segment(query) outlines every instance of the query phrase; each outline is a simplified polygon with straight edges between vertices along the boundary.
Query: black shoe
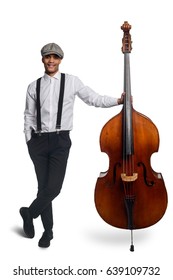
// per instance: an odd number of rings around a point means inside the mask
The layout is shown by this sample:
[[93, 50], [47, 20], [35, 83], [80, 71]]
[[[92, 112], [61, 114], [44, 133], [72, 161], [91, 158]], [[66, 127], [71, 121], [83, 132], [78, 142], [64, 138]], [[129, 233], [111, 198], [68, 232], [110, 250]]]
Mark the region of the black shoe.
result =
[[33, 222], [33, 220], [30, 215], [29, 210], [27, 207], [22, 207], [19, 212], [23, 219], [23, 229], [25, 233], [28, 238], [33, 238], [35, 234]]
[[38, 246], [44, 248], [46, 248], [50, 246], [50, 242], [53, 238], [53, 234], [52, 230], [48, 231], [44, 231], [42, 236], [40, 240], [39, 241]]

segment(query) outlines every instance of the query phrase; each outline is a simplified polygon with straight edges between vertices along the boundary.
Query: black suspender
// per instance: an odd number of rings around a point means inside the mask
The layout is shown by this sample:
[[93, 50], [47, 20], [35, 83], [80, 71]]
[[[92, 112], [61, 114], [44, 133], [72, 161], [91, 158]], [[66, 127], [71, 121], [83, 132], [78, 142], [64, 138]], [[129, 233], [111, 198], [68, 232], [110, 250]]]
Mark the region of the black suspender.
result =
[[36, 100], [37, 116], [37, 132], [40, 133], [41, 133], [41, 119], [40, 104], [40, 85], [41, 79], [40, 77], [37, 81], [36, 88], [37, 99]]
[[[63, 100], [64, 95], [65, 81], [65, 74], [63, 73], [61, 73], [60, 94], [59, 95], [58, 107], [57, 116], [56, 129], [58, 132], [61, 128], [61, 118], [62, 114]], [[41, 133], [41, 118], [40, 101], [40, 88], [41, 78], [39, 78], [36, 83], [36, 94], [37, 98], [36, 102], [37, 114], [37, 133]]]
[[60, 130], [61, 126], [61, 118], [62, 114], [63, 100], [64, 95], [65, 81], [65, 74], [63, 73], [61, 73], [61, 78], [60, 91], [58, 105], [57, 120], [56, 125], [56, 129], [57, 131]]

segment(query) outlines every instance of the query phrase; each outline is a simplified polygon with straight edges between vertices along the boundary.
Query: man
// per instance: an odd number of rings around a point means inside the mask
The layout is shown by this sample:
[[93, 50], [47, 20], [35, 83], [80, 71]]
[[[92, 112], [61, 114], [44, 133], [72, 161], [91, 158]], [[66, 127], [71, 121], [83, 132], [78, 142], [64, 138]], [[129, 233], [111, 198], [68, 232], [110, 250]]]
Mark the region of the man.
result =
[[29, 153], [34, 165], [38, 183], [38, 191], [37, 196], [29, 207], [23, 207], [19, 210], [23, 220], [23, 229], [28, 238], [33, 238], [35, 233], [33, 220], [40, 215], [43, 224], [44, 230], [43, 234], [38, 244], [41, 247], [49, 247], [51, 239], [53, 238], [53, 224], [52, 201], [60, 192], [64, 179], [69, 152], [71, 146], [71, 142], [69, 133], [73, 125], [73, 107], [76, 95], [86, 103], [98, 107], [110, 107], [123, 103], [123, 93], [119, 99], [106, 96], [102, 96], [96, 93], [90, 88], [86, 86], [75, 76], [59, 73], [59, 66], [64, 56], [62, 49], [56, 43], [51, 43], [44, 46], [41, 50], [42, 60], [45, 69], [45, 73], [41, 80], [32, 82], [28, 87], [26, 98], [25, 118], [24, 129], [27, 144]]

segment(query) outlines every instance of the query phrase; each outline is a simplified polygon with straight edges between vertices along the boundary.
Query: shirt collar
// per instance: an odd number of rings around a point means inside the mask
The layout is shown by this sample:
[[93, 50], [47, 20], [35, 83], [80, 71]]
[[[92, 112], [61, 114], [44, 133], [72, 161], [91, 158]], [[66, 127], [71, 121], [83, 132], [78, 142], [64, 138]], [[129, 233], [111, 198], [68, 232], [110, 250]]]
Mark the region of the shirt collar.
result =
[[45, 73], [44, 75], [44, 79], [47, 80], [49, 80], [53, 78], [60, 80], [60, 77], [61, 73], [59, 71], [52, 77]]

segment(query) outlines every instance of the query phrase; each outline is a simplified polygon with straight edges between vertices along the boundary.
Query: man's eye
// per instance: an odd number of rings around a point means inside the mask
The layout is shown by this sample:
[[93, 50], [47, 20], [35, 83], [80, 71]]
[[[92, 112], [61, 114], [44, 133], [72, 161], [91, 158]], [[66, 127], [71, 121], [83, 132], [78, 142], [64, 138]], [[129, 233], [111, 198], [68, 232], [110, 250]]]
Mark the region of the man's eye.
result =
[[59, 56], [57, 55], [53, 55], [54, 60], [55, 59], [59, 59]]

